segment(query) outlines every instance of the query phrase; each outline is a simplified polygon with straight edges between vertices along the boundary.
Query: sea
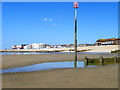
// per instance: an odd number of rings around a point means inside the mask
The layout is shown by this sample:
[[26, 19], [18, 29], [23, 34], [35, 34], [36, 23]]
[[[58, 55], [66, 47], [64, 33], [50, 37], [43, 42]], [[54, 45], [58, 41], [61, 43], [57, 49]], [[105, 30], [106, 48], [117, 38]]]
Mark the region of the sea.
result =
[[[38, 52], [0, 52], [0, 55], [27, 55], [40, 54], [74, 54], [74, 52], [44, 52], [46, 53]], [[77, 54], [90, 54], [103, 55], [118, 55], [116, 53], [102, 52], [77, 52]]]

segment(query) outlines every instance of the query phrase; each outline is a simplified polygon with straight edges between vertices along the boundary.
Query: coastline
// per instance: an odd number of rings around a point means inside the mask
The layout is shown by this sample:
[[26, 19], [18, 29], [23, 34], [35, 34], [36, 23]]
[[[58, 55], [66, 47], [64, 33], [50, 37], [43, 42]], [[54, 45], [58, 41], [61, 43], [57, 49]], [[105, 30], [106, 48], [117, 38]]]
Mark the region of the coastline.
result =
[[[79, 68], [63, 68], [48, 70], [37, 71], [29, 72], [8, 73], [2, 73], [2, 87], [5, 88], [118, 88], [118, 64], [110, 64], [112, 65], [107, 65], [99, 67], [95, 67]], [[41, 63], [52, 62], [59, 62], [74, 61], [74, 54], [35, 54], [31, 55], [30, 54], [26, 55], [2, 55], [2, 69], [12, 68], [19, 67]], [[78, 61], [83, 61], [87, 55], [88, 58], [98, 58], [101, 56], [105, 57], [106, 58], [110, 58], [115, 56], [117, 55], [103, 54], [78, 54]]]
[[120, 44], [120, 37], [118, 37], [118, 19], [119, 1], [115, 2], [109, 1], [75, 1], [50, 1], [28, 0], [18, 0], [20, 1], [14, 0], [3, 0], [1, 12], [2, 13], [1, 22], [2, 25], [1, 30], [0, 58], [1, 67], [0, 71], [1, 77], [0, 76], [1, 82], [1, 89], [27, 89], [32, 88], [30, 89], [39, 88], [37, 89], [44, 88], [76, 88], [83, 88], [87, 89], [91, 88], [110, 89], [119, 89], [119, 72], [120, 56], [119, 58], [120, 50], [119, 48]]
[[[42, 49], [12, 49], [0, 50], [0, 52], [73, 52], [74, 50], [74, 48], [44, 48]], [[111, 51], [114, 51], [119, 49], [119, 47], [118, 49], [119, 45], [106, 45], [104, 46], [89, 46], [81, 47], [77, 47], [78, 52], [107, 52], [111, 53]]]

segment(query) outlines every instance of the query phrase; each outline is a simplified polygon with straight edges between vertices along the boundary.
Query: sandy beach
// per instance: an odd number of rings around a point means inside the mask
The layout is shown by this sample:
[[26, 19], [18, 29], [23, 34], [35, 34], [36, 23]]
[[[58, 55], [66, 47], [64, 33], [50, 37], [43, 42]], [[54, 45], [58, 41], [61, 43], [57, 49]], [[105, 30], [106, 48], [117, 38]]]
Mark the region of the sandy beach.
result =
[[[35, 64], [40, 63], [51, 62], [55, 62], [70, 61], [74, 61], [74, 54], [40, 54], [38, 55], [3, 55], [2, 58], [2, 69], [10, 68], [15, 67], [20, 67], [22, 66]], [[84, 61], [85, 57], [86, 56], [90, 58], [99, 58], [100, 56], [107, 57], [113, 57], [116, 55], [94, 55], [90, 54], [92, 55], [88, 54], [78, 54], [78, 61]]]
[[2, 84], [3, 88], [118, 88], [118, 65], [114, 64], [116, 65], [112, 64], [114, 65], [110, 65], [97, 68], [86, 68], [68, 69], [57, 69], [41, 71], [29, 72], [19, 73], [3, 74], [3, 79]]
[[[110, 64], [112, 65], [108, 65], [100, 67], [79, 68], [78, 68], [56, 69], [40, 71], [29, 72], [13, 73], [2, 74], [2, 87], [5, 88], [117, 88], [118, 86], [118, 65], [116, 64]], [[71, 61], [75, 60], [74, 59], [74, 55], [72, 54], [41, 54], [39, 55], [4, 55], [2, 56], [3, 60], [2, 65], [3, 63], [3, 69], [14, 67], [19, 67], [27, 65], [30, 65], [38, 63], [51, 62]], [[79, 61], [83, 61], [85, 56], [87, 56], [91, 58], [95, 57], [99, 57], [102, 55], [92, 55], [84, 54], [80, 54], [79, 53], [78, 58]], [[101, 56], [108, 57], [112, 57], [115, 55], [103, 55]]]
[[88, 50], [88, 49], [90, 50], [86, 52], [109, 52], [113, 51], [118, 50], [120, 46], [118, 45], [109, 45], [107, 46], [94, 46], [82, 47], [78, 47], [79, 50]]
[[120, 79], [118, 77], [118, 67], [120, 63], [120, 48], [119, 50], [120, 44], [120, 38], [118, 34], [118, 11], [120, 10], [118, 0], [116, 2], [108, 1], [110, 0], [102, 1], [93, 0], [91, 1], [87, 0], [79, 1], [80, 0], [67, 2], [60, 1], [54, 2], [50, 0], [43, 0], [44, 2], [37, 0], [3, 0], [1, 12], [2, 17], [0, 18], [3, 20], [2, 25], [0, 45], [0, 73], [2, 80], [2, 89], [23, 88], [68, 88], [103, 88], [114, 88], [118, 89]]

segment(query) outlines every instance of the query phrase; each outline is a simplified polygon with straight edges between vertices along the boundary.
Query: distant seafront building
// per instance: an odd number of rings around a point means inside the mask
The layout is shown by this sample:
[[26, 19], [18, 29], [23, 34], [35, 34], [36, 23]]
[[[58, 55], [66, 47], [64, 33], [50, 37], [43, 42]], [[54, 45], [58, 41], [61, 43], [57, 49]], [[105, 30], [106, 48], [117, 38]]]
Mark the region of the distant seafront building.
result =
[[[38, 49], [49, 48], [47, 49], [52, 48], [74, 48], [74, 45], [72, 44], [56, 45], [50, 45], [43, 43], [32, 43], [34, 44], [29, 44], [15, 45], [12, 46], [12, 49], [27, 49], [25, 50], [30, 49]], [[77, 47], [81, 47], [92, 46], [96, 46], [109, 45], [120, 45], [120, 38], [110, 38], [108, 39], [99, 39], [93, 44], [78, 44]]]
[[120, 38], [111, 38], [107, 39], [98, 39], [95, 44], [96, 45], [120, 45]]
[[32, 43], [34, 44], [28, 44], [18, 45], [14, 45], [13, 44], [12, 49], [39, 49], [46, 48], [46, 45], [48, 44], [42, 43]]
[[50, 48], [73, 48], [75, 46], [73, 44], [69, 44], [59, 45], [50, 45], [43, 43], [34, 43], [32, 44], [28, 44], [18, 45], [14, 45], [13, 44], [12, 49], [37, 49]]
[[22, 49], [32, 49], [32, 45], [30, 44], [29, 44], [23, 47], [25, 48]]
[[28, 44], [24, 44], [20, 45], [14, 45], [13, 44], [12, 49], [24, 49], [24, 45], [25, 46]]
[[44, 43], [33, 43], [32, 45], [32, 49], [37, 49], [46, 48], [46, 44]]

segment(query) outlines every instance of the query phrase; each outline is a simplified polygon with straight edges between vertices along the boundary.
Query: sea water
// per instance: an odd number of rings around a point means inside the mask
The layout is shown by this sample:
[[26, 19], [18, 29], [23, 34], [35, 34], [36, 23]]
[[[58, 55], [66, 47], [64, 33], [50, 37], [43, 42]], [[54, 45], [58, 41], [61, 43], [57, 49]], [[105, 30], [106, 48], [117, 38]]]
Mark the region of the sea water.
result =
[[[27, 55], [38, 54], [74, 54], [74, 52], [44, 52], [46, 53], [38, 52], [0, 52], [0, 55], [25, 55], [29, 54]], [[102, 52], [76, 52], [79, 54], [90, 54], [103, 55], [118, 55], [116, 53]]]
[[[0, 70], [0, 73], [10, 73], [23, 72], [30, 72], [34, 71], [47, 70], [58, 68], [74, 68], [74, 62], [52, 62], [48, 63], [43, 63], [37, 64], [26, 66], [21, 67], [11, 68]], [[77, 62], [77, 66], [78, 68], [82, 67], [86, 67], [84, 64], [84, 61], [79, 61]], [[97, 67], [94, 65], [88, 65], [87, 67]]]

